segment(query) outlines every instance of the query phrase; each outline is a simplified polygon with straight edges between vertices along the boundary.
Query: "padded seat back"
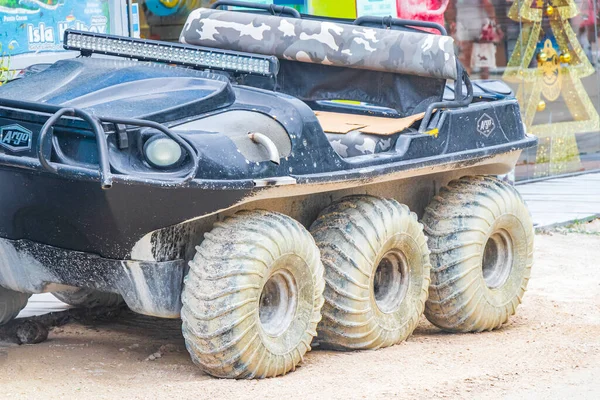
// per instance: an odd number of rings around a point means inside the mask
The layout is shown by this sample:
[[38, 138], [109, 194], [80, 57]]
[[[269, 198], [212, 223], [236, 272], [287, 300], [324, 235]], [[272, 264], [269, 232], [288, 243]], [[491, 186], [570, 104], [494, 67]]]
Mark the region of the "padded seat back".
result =
[[456, 57], [454, 51], [454, 43], [451, 37], [425, 33], [374, 28], [338, 23], [313, 20], [281, 17], [262, 14], [218, 10], [201, 8], [193, 11], [189, 16], [180, 37], [182, 43], [228, 50], [276, 56], [281, 59], [309, 63], [442, 79], [457, 79]]

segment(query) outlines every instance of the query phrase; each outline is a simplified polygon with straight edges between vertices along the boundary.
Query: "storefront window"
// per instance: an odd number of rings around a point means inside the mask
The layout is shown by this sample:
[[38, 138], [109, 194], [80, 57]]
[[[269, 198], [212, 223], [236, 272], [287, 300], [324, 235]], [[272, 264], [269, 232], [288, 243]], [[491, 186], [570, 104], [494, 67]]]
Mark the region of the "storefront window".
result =
[[523, 155], [516, 170], [517, 180], [539, 178], [600, 168], [600, 119], [598, 111], [600, 107], [600, 82], [598, 76], [598, 38], [597, 19], [598, 5], [594, 0], [450, 0], [446, 14], [446, 22], [457, 43], [461, 61], [476, 79], [501, 79], [511, 86], [521, 105], [523, 119], [529, 131], [539, 137], [539, 146]]

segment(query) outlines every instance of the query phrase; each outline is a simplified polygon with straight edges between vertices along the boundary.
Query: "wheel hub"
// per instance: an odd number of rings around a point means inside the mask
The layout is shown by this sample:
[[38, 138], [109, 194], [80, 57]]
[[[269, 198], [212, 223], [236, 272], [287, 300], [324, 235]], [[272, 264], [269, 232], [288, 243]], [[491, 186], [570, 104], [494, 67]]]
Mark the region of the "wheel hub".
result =
[[483, 277], [488, 288], [493, 289], [497, 288], [505, 284], [511, 272], [513, 263], [513, 245], [511, 237], [506, 230], [501, 229], [490, 236], [485, 246], [483, 255], [482, 268]]
[[282, 335], [287, 329], [293, 320], [295, 315], [298, 301], [298, 290], [296, 282], [292, 274], [286, 270], [278, 270], [270, 276], [263, 288], [260, 298], [259, 309], [259, 318], [263, 329], [268, 335], [276, 337]]
[[404, 255], [398, 251], [388, 251], [382, 258], [378, 265], [374, 275], [373, 288], [376, 303], [381, 312], [386, 313], [391, 313], [398, 309], [407, 292], [409, 283], [408, 276], [408, 264]]

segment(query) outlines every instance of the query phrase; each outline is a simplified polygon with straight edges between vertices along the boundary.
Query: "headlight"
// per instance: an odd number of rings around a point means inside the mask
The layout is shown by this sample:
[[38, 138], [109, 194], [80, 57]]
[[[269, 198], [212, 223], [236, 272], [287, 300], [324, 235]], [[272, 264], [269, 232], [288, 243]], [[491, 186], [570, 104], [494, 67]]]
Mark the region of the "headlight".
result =
[[144, 149], [145, 156], [148, 162], [153, 166], [159, 168], [167, 168], [175, 165], [182, 159], [182, 150], [179, 144], [170, 138], [159, 138], [157, 139], [151, 139], [146, 142]]

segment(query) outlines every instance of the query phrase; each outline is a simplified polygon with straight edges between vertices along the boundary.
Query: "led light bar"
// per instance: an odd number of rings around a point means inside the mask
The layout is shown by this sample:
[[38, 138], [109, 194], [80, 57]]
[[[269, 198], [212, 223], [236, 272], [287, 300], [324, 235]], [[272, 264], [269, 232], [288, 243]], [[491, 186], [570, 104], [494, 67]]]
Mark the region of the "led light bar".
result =
[[196, 68], [219, 70], [265, 76], [275, 76], [279, 68], [279, 62], [276, 57], [228, 51], [217, 49], [166, 42], [142, 39], [138, 39], [70, 30], [66, 30], [64, 34], [64, 49], [79, 51], [86, 56], [93, 53], [131, 58], [140, 60], [174, 64]]

